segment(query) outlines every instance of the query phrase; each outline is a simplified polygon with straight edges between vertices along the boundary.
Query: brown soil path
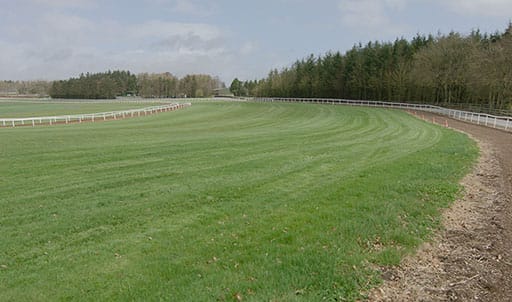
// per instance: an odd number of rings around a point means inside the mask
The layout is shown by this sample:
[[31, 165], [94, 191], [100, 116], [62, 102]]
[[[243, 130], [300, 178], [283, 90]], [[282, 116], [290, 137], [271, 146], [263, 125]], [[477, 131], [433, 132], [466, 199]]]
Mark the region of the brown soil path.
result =
[[437, 234], [433, 241], [423, 245], [416, 254], [405, 259], [399, 267], [384, 269], [382, 276], [386, 280], [382, 286], [369, 293], [369, 301], [512, 301], [512, 133], [466, 123], [431, 114], [424, 114], [425, 118], [431, 121], [434, 117], [437, 122], [444, 125], [447, 121], [450, 127], [467, 133], [477, 141], [481, 150], [481, 158], [471, 174], [465, 177], [462, 183], [465, 187], [465, 196], [443, 214], [444, 229]]

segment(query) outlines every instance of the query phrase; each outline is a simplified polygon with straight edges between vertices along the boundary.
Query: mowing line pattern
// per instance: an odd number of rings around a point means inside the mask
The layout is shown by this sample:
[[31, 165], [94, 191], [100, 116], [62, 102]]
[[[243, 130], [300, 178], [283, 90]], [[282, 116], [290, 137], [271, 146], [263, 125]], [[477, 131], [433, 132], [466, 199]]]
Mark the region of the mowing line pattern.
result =
[[0, 300], [159, 300], [188, 301], [231, 300], [239, 294], [246, 301], [277, 300], [282, 301], [336, 299], [359, 299], [361, 291], [380, 282], [374, 265], [393, 264], [427, 237], [438, 224], [438, 210], [449, 204], [459, 193], [457, 182], [477, 155], [476, 148], [466, 136], [418, 120], [406, 113], [392, 110], [282, 103], [271, 104], [209, 101], [196, 103], [180, 115], [159, 114], [143, 119], [121, 120], [115, 123], [81, 124], [70, 127], [4, 129], [0, 134], [0, 205], [2, 212], [0, 219]]

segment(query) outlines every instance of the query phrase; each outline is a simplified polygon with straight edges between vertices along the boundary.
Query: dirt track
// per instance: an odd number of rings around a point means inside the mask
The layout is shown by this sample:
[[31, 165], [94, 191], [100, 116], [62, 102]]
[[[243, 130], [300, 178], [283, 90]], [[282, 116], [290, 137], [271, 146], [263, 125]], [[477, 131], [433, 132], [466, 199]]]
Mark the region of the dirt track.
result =
[[505, 132], [428, 114], [424, 117], [431, 121], [434, 116], [436, 121], [444, 125], [446, 121], [450, 127], [467, 133], [477, 141], [481, 150], [481, 156], [477, 165], [471, 174], [465, 177], [462, 183], [465, 187], [465, 196], [443, 214], [444, 229], [430, 242], [425, 244], [418, 250], [417, 254], [405, 259], [399, 267], [390, 269], [383, 269], [382, 276], [386, 280], [382, 286], [369, 293], [369, 301], [512, 301], [512, 133]]

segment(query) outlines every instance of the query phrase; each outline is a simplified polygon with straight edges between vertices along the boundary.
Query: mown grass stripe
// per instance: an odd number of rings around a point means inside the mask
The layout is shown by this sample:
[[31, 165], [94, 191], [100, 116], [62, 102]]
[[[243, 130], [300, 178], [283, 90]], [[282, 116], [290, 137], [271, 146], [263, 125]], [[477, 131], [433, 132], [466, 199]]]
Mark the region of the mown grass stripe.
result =
[[420, 121], [401, 111], [368, 108], [277, 103], [269, 104], [233, 102], [198, 102], [178, 115], [165, 113], [142, 119], [121, 120], [117, 122], [41, 128], [5, 129], [0, 133], [0, 208], [0, 265], [7, 267], [0, 270], [0, 300], [195, 300], [199, 301], [230, 300], [236, 292], [242, 294], [244, 301], [283, 300], [357, 299], [361, 290], [378, 283], [379, 279], [372, 267], [395, 263], [429, 235], [438, 224], [439, 210], [454, 200], [460, 189], [457, 183], [476, 157], [476, 147], [465, 135]]

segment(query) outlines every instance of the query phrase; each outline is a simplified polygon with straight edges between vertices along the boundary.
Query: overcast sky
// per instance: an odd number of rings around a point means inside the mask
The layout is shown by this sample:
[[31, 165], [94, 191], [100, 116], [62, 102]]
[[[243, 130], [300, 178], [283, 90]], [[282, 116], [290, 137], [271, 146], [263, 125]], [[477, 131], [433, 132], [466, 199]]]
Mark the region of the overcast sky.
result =
[[229, 85], [234, 76], [244, 80], [264, 77], [271, 68], [282, 68], [311, 53], [318, 55], [331, 50], [344, 52], [357, 43], [371, 40], [390, 41], [402, 36], [409, 39], [417, 33], [447, 33], [453, 30], [465, 33], [477, 28], [485, 32], [503, 31], [512, 17], [512, 0], [252, 0], [33, 0], [0, 0], [0, 80], [64, 79], [81, 73], [120, 69], [135, 72], [170, 72], [180, 77], [190, 73], [206, 73], [218, 76]]

